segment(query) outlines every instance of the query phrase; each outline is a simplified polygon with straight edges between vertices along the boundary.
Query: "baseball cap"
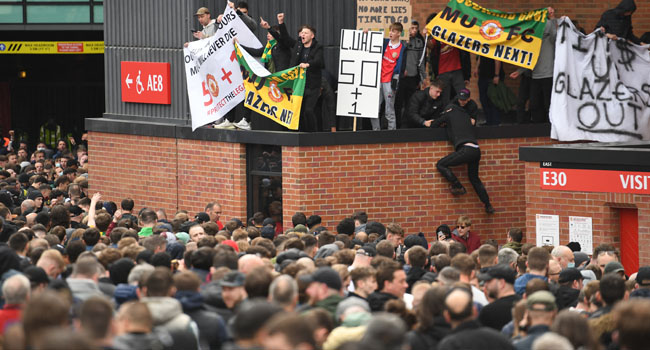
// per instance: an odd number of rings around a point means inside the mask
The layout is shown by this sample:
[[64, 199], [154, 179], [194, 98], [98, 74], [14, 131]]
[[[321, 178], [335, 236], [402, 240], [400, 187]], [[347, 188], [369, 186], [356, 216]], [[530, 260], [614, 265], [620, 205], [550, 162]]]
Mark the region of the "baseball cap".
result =
[[577, 280], [583, 280], [584, 278], [583, 276], [577, 268], [566, 268], [560, 272], [558, 282], [561, 283], [571, 282]]
[[221, 286], [230, 287], [240, 287], [244, 285], [245, 279], [245, 275], [242, 273], [238, 271], [232, 271], [230, 272], [224, 276], [224, 278], [220, 280], [220, 284]]
[[265, 218], [263, 221], [263, 226], [272, 225], [274, 228], [275, 226], [275, 221], [274, 219], [269, 217], [270, 218]]
[[462, 100], [466, 100], [470, 98], [470, 90], [466, 89], [461, 89], [459, 93], [458, 94], [458, 99]]
[[650, 266], [644, 266], [639, 268], [636, 278], [636, 281], [639, 285], [646, 286], [650, 285]]
[[356, 254], [361, 254], [370, 257], [375, 257], [377, 254], [376, 248], [371, 245], [366, 244], [356, 251]]
[[508, 266], [503, 264], [498, 264], [500, 265], [495, 265], [488, 268], [483, 272], [479, 274], [479, 279], [484, 281], [488, 281], [494, 279], [503, 279], [509, 284], [514, 284], [516, 277], [516, 272]]
[[306, 226], [301, 224], [294, 226], [294, 232], [308, 233], [309, 232]]
[[206, 7], [202, 7], [198, 9], [195, 15], [201, 15], [208, 14], [210, 13], [208, 8]]
[[330, 267], [321, 267], [309, 275], [304, 275], [300, 277], [302, 281], [309, 283], [317, 282], [326, 284], [330, 289], [340, 290], [342, 286], [340, 275], [335, 270]]
[[623, 272], [624, 274], [624, 269], [621, 263], [616, 261], [612, 261], [605, 266], [603, 275], [610, 273], [615, 272]]
[[542, 290], [534, 293], [528, 296], [526, 304], [529, 310], [546, 311], [551, 311], [556, 310], [557, 306], [555, 301], [555, 297], [548, 291]]
[[208, 214], [204, 212], [198, 212], [195, 217], [195, 221], [199, 223], [200, 224], [211, 221], [210, 220], [210, 218]]

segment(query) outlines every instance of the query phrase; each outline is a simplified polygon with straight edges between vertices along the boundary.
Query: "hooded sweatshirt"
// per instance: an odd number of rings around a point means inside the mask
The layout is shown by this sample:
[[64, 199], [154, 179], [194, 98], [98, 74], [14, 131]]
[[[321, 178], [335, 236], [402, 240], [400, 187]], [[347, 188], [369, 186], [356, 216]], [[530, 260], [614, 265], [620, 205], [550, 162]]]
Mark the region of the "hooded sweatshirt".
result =
[[632, 12], [636, 11], [636, 6], [634, 0], [622, 0], [617, 6], [616, 8], [605, 11], [602, 15], [596, 27], [597, 28], [604, 27], [607, 33], [614, 34], [620, 38], [624, 38], [633, 42], [639, 45], [640, 41], [633, 33], [631, 19], [631, 15], [625, 15], [626, 12]]

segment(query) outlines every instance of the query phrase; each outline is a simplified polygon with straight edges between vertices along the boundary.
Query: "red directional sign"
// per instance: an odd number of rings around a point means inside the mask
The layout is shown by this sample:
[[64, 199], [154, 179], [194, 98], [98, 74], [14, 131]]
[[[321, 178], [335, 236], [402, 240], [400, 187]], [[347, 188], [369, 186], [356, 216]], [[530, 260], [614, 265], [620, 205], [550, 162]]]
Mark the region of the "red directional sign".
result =
[[158, 104], [171, 104], [170, 63], [156, 62], [147, 62], [121, 61], [121, 97], [123, 102], [128, 102]]

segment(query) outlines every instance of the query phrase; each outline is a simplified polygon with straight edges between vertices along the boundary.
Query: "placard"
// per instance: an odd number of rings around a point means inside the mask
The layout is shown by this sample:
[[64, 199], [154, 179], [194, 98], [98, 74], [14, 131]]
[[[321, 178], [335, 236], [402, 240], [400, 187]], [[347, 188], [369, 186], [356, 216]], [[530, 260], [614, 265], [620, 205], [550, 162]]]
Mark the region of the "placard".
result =
[[549, 246], [547, 245], [557, 246], [559, 243], [559, 216], [557, 215], [536, 214], [536, 246]]
[[580, 243], [581, 251], [589, 255], [593, 255], [593, 242], [592, 219], [591, 217], [585, 217], [569, 216], [569, 242], [576, 242]]
[[338, 82], [337, 115], [342, 116], [372, 118], [378, 118], [379, 108], [380, 80], [382, 57], [383, 36], [381, 32], [374, 31], [365, 33], [360, 30], [343, 29], [341, 33]]
[[410, 21], [412, 16], [412, 10], [410, 1], [406, 0], [357, 0], [357, 29], [360, 30], [368, 29], [370, 31], [379, 31], [383, 32], [385, 37], [388, 38], [389, 26], [393, 23], [402, 23], [403, 29], [400, 40], [408, 40], [409, 36]]

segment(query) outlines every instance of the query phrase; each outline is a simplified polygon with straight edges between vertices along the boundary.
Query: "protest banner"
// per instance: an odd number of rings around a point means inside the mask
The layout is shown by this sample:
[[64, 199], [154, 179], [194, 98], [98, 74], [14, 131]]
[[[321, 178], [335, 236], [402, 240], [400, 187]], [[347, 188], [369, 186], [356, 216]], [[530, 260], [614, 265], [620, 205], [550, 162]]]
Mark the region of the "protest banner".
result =
[[244, 88], [239, 66], [236, 57], [233, 40], [236, 36], [242, 45], [254, 48], [261, 48], [262, 44], [239, 17], [232, 8], [227, 6], [215, 35], [206, 39], [192, 42], [184, 49], [184, 59], [186, 71], [187, 88], [192, 120], [192, 130], [220, 119], [244, 99]]
[[301, 107], [306, 80], [304, 69], [297, 66], [275, 73], [271, 73], [258, 62], [240, 45], [235, 44], [237, 59], [240, 65], [245, 89], [244, 106], [270, 119], [283, 126], [292, 130], [298, 130]]
[[378, 118], [380, 93], [380, 78], [382, 61], [383, 33], [375, 31], [365, 33], [359, 30], [342, 29], [341, 33], [339, 65], [338, 84], [337, 115], [342, 116], [372, 118]]
[[580, 33], [569, 19], [565, 18], [559, 25], [556, 43], [553, 84], [549, 117], [552, 124], [551, 137], [562, 141], [589, 140], [607, 142], [650, 140], [650, 62], [650, 54], [646, 47], [635, 45], [623, 40], [610, 40], [600, 30], [587, 35]]
[[408, 40], [409, 34], [410, 21], [412, 16], [412, 9], [409, 1], [399, 0], [357, 0], [357, 30], [381, 31], [384, 35], [388, 39], [389, 27], [392, 23], [401, 23], [404, 28], [400, 37], [401, 40]]
[[470, 0], [450, 0], [446, 7], [427, 25], [427, 31], [434, 39], [469, 52], [529, 69], [533, 69], [538, 59], [548, 12], [546, 8], [519, 13], [508, 13], [484, 8]]

